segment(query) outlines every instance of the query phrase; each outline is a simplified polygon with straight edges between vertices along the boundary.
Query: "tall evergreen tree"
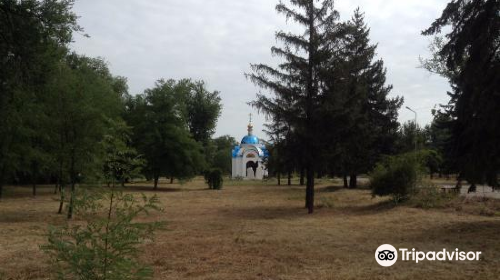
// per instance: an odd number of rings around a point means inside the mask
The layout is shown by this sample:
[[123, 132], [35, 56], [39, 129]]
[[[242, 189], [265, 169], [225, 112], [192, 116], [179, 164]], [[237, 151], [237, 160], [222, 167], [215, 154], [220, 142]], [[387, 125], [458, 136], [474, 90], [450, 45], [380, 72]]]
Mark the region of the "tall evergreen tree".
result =
[[272, 92], [274, 97], [258, 94], [257, 99], [252, 104], [272, 118], [284, 101], [292, 105], [285, 108], [284, 112], [291, 121], [304, 152], [300, 156], [304, 159], [307, 180], [306, 191], [306, 206], [310, 214], [314, 212], [314, 178], [316, 167], [317, 144], [316, 143], [318, 131], [316, 127], [320, 93], [319, 82], [319, 73], [326, 54], [325, 47], [328, 33], [333, 27], [339, 15], [334, 9], [332, 0], [317, 1], [313, 0], [293, 0], [290, 7], [281, 2], [276, 6], [277, 12], [292, 20], [304, 28], [304, 32], [300, 34], [294, 34], [282, 31], [276, 32], [276, 40], [283, 42], [283, 47], [272, 47], [271, 52], [284, 60], [277, 69], [263, 64], [252, 64], [253, 73], [246, 76], [257, 85]]
[[392, 89], [392, 85], [386, 85], [386, 71], [381, 60], [375, 60], [376, 45], [370, 44], [369, 39], [369, 30], [364, 21], [364, 15], [357, 8], [351, 20], [342, 25], [336, 34], [341, 39], [341, 43], [333, 46], [331, 50], [333, 59], [329, 61], [323, 74], [324, 99], [322, 108], [324, 127], [336, 127], [336, 130], [325, 129], [328, 142], [324, 145], [329, 146], [331, 151], [325, 155], [332, 161], [336, 158], [340, 158], [340, 164], [332, 165], [339, 167], [345, 178], [349, 175], [350, 179], [349, 186], [356, 187], [358, 174], [368, 172], [379, 159], [381, 154], [390, 153], [395, 141], [398, 126], [397, 117], [397, 111], [402, 104], [402, 99], [398, 97], [392, 98], [388, 96]]
[[436, 57], [446, 65], [446, 73], [453, 73], [448, 76], [453, 92], [449, 93], [451, 98], [447, 106], [443, 106], [444, 112], [450, 118], [447, 124], [451, 134], [451, 149], [461, 178], [468, 180], [473, 185], [485, 182], [494, 186], [498, 185], [498, 173], [500, 169], [500, 148], [498, 144], [500, 137], [500, 95], [500, 0], [454, 0], [448, 3], [441, 16], [433, 22], [427, 30], [423, 31], [423, 35], [436, 35], [441, 33], [444, 27], [450, 27], [450, 31], [445, 35], [444, 40], [438, 47]]

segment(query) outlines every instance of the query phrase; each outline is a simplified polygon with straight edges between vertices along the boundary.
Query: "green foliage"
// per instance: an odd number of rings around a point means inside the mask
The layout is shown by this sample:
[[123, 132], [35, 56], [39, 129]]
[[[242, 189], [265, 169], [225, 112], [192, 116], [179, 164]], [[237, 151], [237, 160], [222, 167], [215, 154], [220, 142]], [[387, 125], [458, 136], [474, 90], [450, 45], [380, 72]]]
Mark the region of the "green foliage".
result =
[[82, 31], [76, 22], [76, 15], [70, 11], [74, 1], [37, 1], [33, 0], [21, 1], [10, 1], [0, 1], [0, 121], [0, 199], [2, 195], [2, 185], [8, 180], [13, 180], [16, 174], [27, 173], [34, 178], [49, 167], [51, 163], [47, 152], [42, 152], [40, 147], [46, 145], [49, 138], [45, 132], [48, 125], [46, 115], [47, 109], [44, 100], [45, 88], [48, 80], [54, 76], [58, 63], [66, 54], [68, 45], [71, 41], [73, 31]]
[[396, 146], [397, 144], [397, 151], [400, 153], [404, 153], [413, 152], [417, 149], [421, 149], [426, 146], [428, 138], [427, 130], [418, 126], [414, 121], [409, 121], [402, 124], [398, 131], [398, 135]]
[[48, 90], [45, 99], [47, 106], [47, 115], [50, 121], [50, 126], [45, 129], [53, 140], [51, 146], [53, 156], [56, 163], [54, 172], [57, 176], [62, 189], [61, 196], [60, 213], [63, 209], [64, 189], [67, 184], [71, 185], [70, 202], [68, 210], [68, 219], [72, 216], [72, 202], [76, 186], [84, 177], [86, 181], [96, 181], [101, 178], [103, 162], [105, 155], [105, 144], [102, 140], [113, 133], [113, 128], [111, 124], [120, 122], [120, 115], [122, 107], [121, 92], [116, 92], [114, 87], [115, 79], [110, 73], [106, 63], [100, 59], [95, 59], [72, 54], [59, 64], [60, 69], [57, 76], [50, 80]]
[[205, 171], [204, 176], [205, 180], [209, 187], [209, 189], [219, 190], [222, 189], [223, 184], [223, 180], [222, 171], [219, 169], [216, 168]]
[[425, 167], [427, 168], [427, 170], [431, 176], [435, 173], [440, 171], [441, 167], [443, 163], [443, 159], [440, 153], [435, 150], [428, 149], [426, 150], [419, 151], [422, 155]]
[[238, 143], [233, 137], [226, 135], [213, 139], [208, 147], [213, 150], [213, 156], [210, 162], [210, 167], [219, 169], [225, 174], [231, 174], [232, 170], [232, 160], [231, 156], [232, 154], [232, 150]]
[[74, 202], [74, 211], [81, 221], [73, 223], [68, 222], [64, 225], [59, 227], [50, 227], [48, 235], [48, 243], [42, 246], [42, 250], [50, 256], [56, 279], [105, 280], [138, 279], [152, 279], [152, 270], [139, 262], [138, 257], [140, 252], [139, 246], [147, 240], [152, 239], [154, 231], [160, 227], [161, 223], [156, 222], [150, 223], [142, 223], [135, 221], [138, 217], [146, 215], [151, 211], [160, 211], [158, 200], [156, 196], [138, 199], [131, 194], [125, 194], [112, 188], [111, 191], [98, 190], [88, 191], [80, 191]]
[[105, 153], [103, 171], [106, 180], [108, 184], [119, 182], [122, 186], [129, 180], [139, 176], [142, 168], [144, 164], [144, 160], [139, 157], [135, 149], [129, 146], [130, 140], [131, 128], [126, 125], [122, 120], [114, 121], [109, 119], [109, 133], [104, 136], [103, 142]]
[[186, 116], [185, 116], [189, 130], [195, 140], [200, 143], [206, 145], [215, 131], [217, 121], [221, 113], [222, 106], [218, 91], [210, 92], [207, 90], [203, 81], [198, 81], [192, 82], [191, 80], [187, 80], [190, 90], [185, 92], [186, 93], [185, 97]]
[[398, 124], [397, 120], [398, 110], [401, 106], [403, 101], [401, 97], [389, 97], [393, 85], [386, 84], [386, 70], [382, 59], [375, 59], [376, 44], [371, 44], [369, 38], [370, 30], [364, 21], [364, 14], [357, 8], [350, 20], [340, 25], [336, 35], [337, 41], [333, 42], [339, 50], [331, 62], [322, 74], [325, 88], [320, 109], [322, 117], [320, 122], [323, 142], [324, 159], [329, 165], [333, 162], [339, 166], [326, 166], [331, 171], [336, 167], [339, 174], [352, 176], [351, 187], [355, 187], [356, 183], [355, 176], [367, 172], [373, 168], [376, 162], [380, 160], [380, 155], [394, 154], [394, 145], [396, 140]]
[[375, 59], [376, 45], [369, 42], [369, 30], [364, 21], [364, 15], [357, 9], [350, 21], [338, 23], [339, 15], [334, 8], [334, 1], [328, 0], [318, 1], [309, 0], [305, 1], [291, 1], [291, 6], [281, 2], [276, 6], [277, 11], [304, 28], [302, 33], [295, 34], [282, 31], [276, 32], [276, 40], [284, 44], [272, 48], [272, 53], [284, 60], [276, 68], [263, 64], [252, 64], [253, 73], [246, 76], [254, 83], [273, 94], [258, 94], [252, 105], [264, 112], [272, 122], [265, 127], [271, 140], [269, 166], [270, 174], [296, 173], [307, 176], [306, 205], [310, 213], [314, 208], [314, 177], [334, 174], [351, 175], [351, 186], [356, 186], [356, 175], [369, 171], [379, 159], [381, 155], [393, 153], [398, 125], [397, 118], [398, 110], [402, 104], [402, 97], [389, 98], [392, 86], [386, 84], [386, 71], [383, 61]]
[[498, 173], [500, 169], [500, 148], [498, 144], [500, 140], [500, 101], [498, 97], [500, 93], [500, 57], [499, 53], [500, 45], [500, 0], [478, 0], [474, 1], [460, 0], [454, 0], [449, 2], [438, 19], [434, 21], [428, 29], [423, 31], [423, 35], [441, 36], [434, 44], [433, 60], [423, 66], [449, 79], [453, 91], [448, 93], [450, 100], [447, 105], [443, 105], [440, 113], [446, 117], [444, 124], [449, 133], [449, 140], [446, 145], [447, 155], [452, 158], [455, 166], [461, 177], [473, 184], [480, 183], [487, 183], [493, 186], [498, 186]]
[[182, 80], [178, 82], [171, 80], [159, 80], [154, 88], [146, 90], [143, 94], [127, 99], [127, 112], [125, 116], [127, 123], [133, 127], [133, 145], [146, 160], [146, 164], [143, 170], [146, 176], [155, 180], [155, 189], [160, 176], [165, 176], [171, 178], [186, 179], [191, 178], [200, 173], [205, 167], [202, 144], [195, 141], [189, 131], [185, 116], [186, 109], [184, 101], [191, 88], [189, 80]]
[[271, 48], [272, 54], [284, 60], [277, 67], [261, 64], [251, 64], [252, 73], [246, 75], [252, 82], [263, 89], [272, 92], [271, 96], [264, 93], [259, 93], [256, 100], [250, 103], [272, 120], [270, 133], [277, 136], [272, 138], [280, 139], [290, 133], [295, 133], [302, 149], [294, 151], [302, 158], [304, 167], [307, 171], [306, 203], [309, 213], [314, 212], [314, 177], [316, 169], [316, 163], [321, 152], [321, 148], [316, 144], [321, 137], [317, 134], [326, 131], [316, 125], [320, 123], [321, 117], [318, 113], [318, 108], [322, 103], [322, 90], [321, 86], [322, 82], [318, 78], [324, 69], [325, 62], [334, 59], [333, 51], [336, 46], [334, 40], [337, 28], [338, 12], [334, 9], [333, 0], [316, 1], [309, 0], [307, 1], [292, 1], [288, 3], [280, 2], [276, 7], [277, 12], [298, 24], [303, 29], [295, 34], [284, 31], [276, 31], [276, 39], [283, 44]]
[[414, 193], [421, 176], [422, 168], [422, 160], [420, 155], [412, 153], [405, 154], [387, 157], [375, 167], [374, 171], [370, 175], [370, 187], [374, 196], [385, 196], [390, 195], [396, 203], [398, 202], [406, 200]]

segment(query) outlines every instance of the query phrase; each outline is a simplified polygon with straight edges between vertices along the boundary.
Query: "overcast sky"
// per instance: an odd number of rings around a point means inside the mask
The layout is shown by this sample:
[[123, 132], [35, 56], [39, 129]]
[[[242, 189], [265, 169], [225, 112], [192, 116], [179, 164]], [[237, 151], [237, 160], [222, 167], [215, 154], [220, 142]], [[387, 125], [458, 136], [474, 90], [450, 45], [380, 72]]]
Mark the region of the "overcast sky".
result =
[[[255, 94], [260, 90], [247, 80], [243, 74], [250, 71], [249, 63], [276, 63], [270, 53], [270, 47], [276, 43], [274, 36], [276, 30], [297, 30], [295, 26], [276, 13], [274, 7], [279, 0], [106, 0], [77, 0], [73, 10], [80, 16], [79, 22], [90, 38], [76, 35], [73, 49], [83, 55], [103, 57], [109, 64], [113, 74], [127, 77], [131, 95], [141, 93], [145, 89], [151, 87], [158, 78], [170, 79], [192, 78], [205, 80], [209, 89], [221, 91], [223, 110], [218, 123], [216, 136], [228, 134], [239, 140], [245, 135], [249, 113], [258, 114], [246, 104], [255, 98]], [[409, 106], [418, 111], [418, 122], [423, 125], [431, 121], [430, 110], [437, 104], [446, 103], [448, 99], [446, 93], [449, 88], [446, 80], [419, 68], [418, 56], [429, 56], [427, 49], [430, 38], [421, 36], [420, 31], [428, 27], [435, 18], [439, 17], [448, 0], [338, 0], [334, 3], [343, 20], [350, 18], [354, 9], [359, 6], [365, 14], [366, 22], [371, 29], [370, 40], [378, 44], [377, 55], [384, 60], [387, 68], [388, 82], [394, 86], [392, 95], [404, 96], [405, 103], [400, 112], [400, 121], [412, 120], [414, 115], [404, 107]], [[254, 116], [254, 134], [262, 138], [266, 138], [262, 130], [264, 116]]]

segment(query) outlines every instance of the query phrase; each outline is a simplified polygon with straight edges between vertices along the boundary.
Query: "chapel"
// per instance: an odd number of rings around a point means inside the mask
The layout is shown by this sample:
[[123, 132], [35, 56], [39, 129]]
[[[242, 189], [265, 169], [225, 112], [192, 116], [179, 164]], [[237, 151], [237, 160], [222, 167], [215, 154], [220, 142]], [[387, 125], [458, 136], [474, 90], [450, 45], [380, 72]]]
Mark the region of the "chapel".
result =
[[250, 121], [247, 128], [248, 134], [242, 138], [240, 145], [235, 146], [232, 152], [232, 177], [235, 178], [262, 180], [267, 174], [267, 169], [265, 165], [266, 160], [269, 156], [268, 150], [266, 149], [265, 145], [260, 143], [259, 138], [253, 135], [253, 127], [251, 121], [251, 115], [250, 117]]

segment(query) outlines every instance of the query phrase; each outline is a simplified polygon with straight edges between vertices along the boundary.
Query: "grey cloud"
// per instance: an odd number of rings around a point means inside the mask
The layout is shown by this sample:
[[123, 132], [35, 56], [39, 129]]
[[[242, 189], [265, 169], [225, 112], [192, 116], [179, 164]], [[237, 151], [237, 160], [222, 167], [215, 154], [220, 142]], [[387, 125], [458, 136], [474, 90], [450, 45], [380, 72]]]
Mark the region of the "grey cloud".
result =
[[[80, 23], [92, 38], [86, 38], [77, 35], [73, 47], [77, 52], [106, 58], [114, 74], [128, 77], [131, 94], [136, 94], [153, 85], [158, 78], [171, 78], [178, 79], [187, 77], [205, 80], [210, 89], [221, 91], [224, 108], [217, 129], [217, 135], [230, 134], [239, 140], [246, 132], [248, 113], [255, 111], [246, 104], [254, 98], [259, 89], [246, 80], [242, 73], [248, 72], [250, 63], [276, 63], [269, 50], [276, 42], [273, 35], [277, 29], [297, 30], [295, 26], [276, 14], [274, 8], [277, 1], [261, 0], [168, 0], [131, 1], [115, 0], [80, 0], [75, 3], [75, 12], [81, 16]], [[420, 124], [431, 121], [430, 109], [434, 104], [446, 102], [446, 92], [449, 87], [444, 79], [430, 75], [418, 67], [418, 55], [427, 56], [428, 38], [420, 36], [420, 31], [429, 25], [441, 12], [447, 1], [354, 0], [338, 0], [336, 4], [343, 20], [347, 20], [358, 5], [365, 12], [367, 22], [371, 28], [371, 39], [378, 44], [378, 56], [383, 58], [388, 69], [388, 82], [394, 85], [393, 95], [403, 95], [407, 105], [419, 109]], [[264, 117], [260, 115], [254, 118], [255, 133], [265, 139], [262, 132]], [[399, 117], [402, 121], [413, 119], [412, 113], [402, 110]]]

